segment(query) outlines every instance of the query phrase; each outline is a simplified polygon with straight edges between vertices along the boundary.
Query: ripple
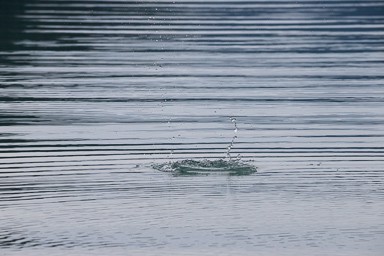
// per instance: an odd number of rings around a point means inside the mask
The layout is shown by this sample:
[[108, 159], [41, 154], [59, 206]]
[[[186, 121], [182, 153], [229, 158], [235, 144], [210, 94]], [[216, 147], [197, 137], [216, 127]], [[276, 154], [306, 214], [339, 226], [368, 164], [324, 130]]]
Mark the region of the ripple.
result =
[[230, 255], [251, 255], [256, 251], [261, 255], [374, 255], [383, 251], [384, 117], [383, 34], [383, 0], [272, 0], [148, 0], [136, 1], [114, 0], [20, 0], [0, 2], [0, 21], [8, 26], [0, 26], [0, 255], [127, 255], [191, 255]]
[[222, 174], [237, 176], [248, 175], [258, 172], [256, 166], [251, 165], [239, 160], [227, 160], [223, 159], [215, 160], [208, 160], [184, 160], [173, 162], [169, 162], [161, 164], [156, 164], [152, 167], [160, 171], [167, 172], [171, 172], [174, 176], [191, 175], [199, 175]]

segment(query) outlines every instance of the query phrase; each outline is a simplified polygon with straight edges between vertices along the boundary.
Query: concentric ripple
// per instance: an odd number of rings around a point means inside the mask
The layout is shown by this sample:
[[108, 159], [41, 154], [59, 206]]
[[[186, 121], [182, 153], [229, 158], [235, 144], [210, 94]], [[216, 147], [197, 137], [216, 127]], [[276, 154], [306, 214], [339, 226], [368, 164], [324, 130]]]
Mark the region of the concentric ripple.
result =
[[185, 175], [200, 175], [221, 174], [234, 175], [238, 176], [245, 175], [249, 175], [257, 172], [257, 168], [254, 166], [246, 163], [239, 160], [227, 160], [223, 159], [215, 160], [184, 160], [173, 162], [169, 162], [161, 164], [156, 164], [152, 166], [159, 171], [167, 172], [171, 172], [174, 176]]
[[319, 255], [360, 256], [383, 255], [384, 249], [384, 0], [378, 0], [113, 0], [2, 0], [0, 4], [0, 255], [15, 256], [139, 255], [222, 256], [243, 255]]

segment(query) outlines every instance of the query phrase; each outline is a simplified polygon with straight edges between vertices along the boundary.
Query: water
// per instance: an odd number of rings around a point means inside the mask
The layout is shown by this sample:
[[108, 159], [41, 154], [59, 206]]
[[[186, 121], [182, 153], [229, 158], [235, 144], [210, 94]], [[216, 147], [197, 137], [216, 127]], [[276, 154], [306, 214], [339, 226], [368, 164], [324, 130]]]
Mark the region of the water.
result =
[[[384, 2], [380, 0], [230, 1], [96, 1], [20, 0], [1, 2], [0, 81], [0, 255], [361, 255], [384, 255], [384, 223], [384, 86], [383, 66], [384, 34]], [[211, 168], [206, 175], [175, 175], [157, 170], [155, 166], [182, 167], [186, 164], [190, 170]], [[255, 170], [244, 175], [229, 175], [237, 162]], [[225, 162], [218, 175], [211, 169]]]
[[240, 161], [228, 160], [218, 159], [220, 160], [184, 160], [171, 162], [160, 164], [153, 165], [153, 168], [165, 172], [169, 172], [176, 176], [189, 175], [210, 175], [215, 174], [224, 175], [222, 174], [240, 176], [245, 175], [249, 175], [257, 172], [257, 168], [249, 164]]

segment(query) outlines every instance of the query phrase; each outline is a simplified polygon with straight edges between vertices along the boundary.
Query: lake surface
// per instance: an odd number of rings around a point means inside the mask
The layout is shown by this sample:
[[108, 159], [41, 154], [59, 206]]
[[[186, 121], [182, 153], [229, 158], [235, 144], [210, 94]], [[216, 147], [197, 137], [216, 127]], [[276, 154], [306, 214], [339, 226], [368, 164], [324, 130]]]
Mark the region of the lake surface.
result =
[[[371, 0], [238, 1], [232, 0], [191, 1], [23, 0], [1, 3], [0, 72], [0, 255], [310, 255], [384, 255], [384, 2]], [[191, 175], [177, 175], [157, 170], [154, 166], [170, 166], [190, 160], [201, 163], [220, 160], [240, 162], [257, 169], [256, 173], [237, 175], [221, 172]]]

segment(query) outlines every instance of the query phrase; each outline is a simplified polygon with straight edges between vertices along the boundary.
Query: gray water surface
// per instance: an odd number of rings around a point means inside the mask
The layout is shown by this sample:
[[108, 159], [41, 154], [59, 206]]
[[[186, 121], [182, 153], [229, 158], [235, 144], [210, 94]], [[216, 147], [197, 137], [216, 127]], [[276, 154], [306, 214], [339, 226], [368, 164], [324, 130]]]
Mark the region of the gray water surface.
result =
[[[384, 255], [384, 0], [362, 0], [247, 1], [225, 0], [197, 1], [41, 0], [21, 1], [1, 1], [0, 55], [0, 255], [314, 255]], [[244, 175], [177, 175], [153, 167], [187, 163], [216, 163], [230, 158], [258, 170]]]

